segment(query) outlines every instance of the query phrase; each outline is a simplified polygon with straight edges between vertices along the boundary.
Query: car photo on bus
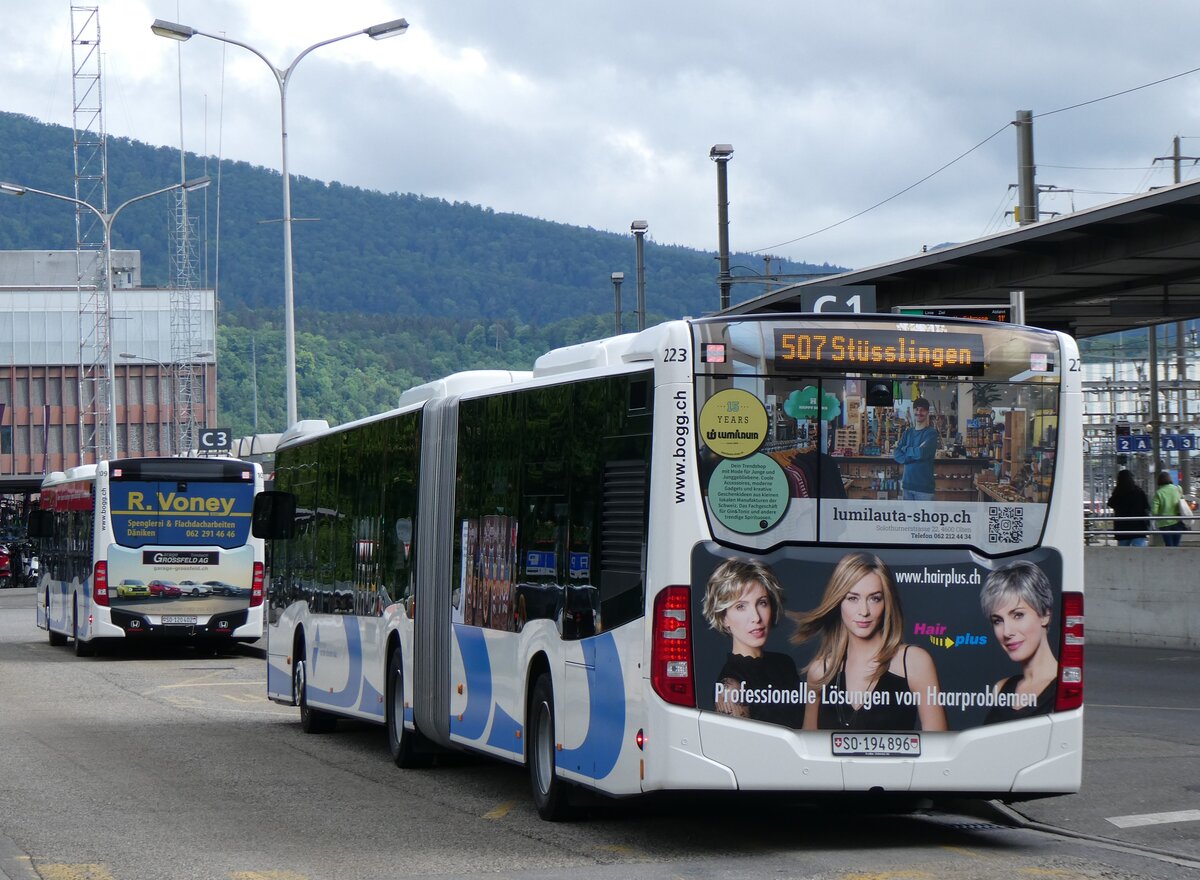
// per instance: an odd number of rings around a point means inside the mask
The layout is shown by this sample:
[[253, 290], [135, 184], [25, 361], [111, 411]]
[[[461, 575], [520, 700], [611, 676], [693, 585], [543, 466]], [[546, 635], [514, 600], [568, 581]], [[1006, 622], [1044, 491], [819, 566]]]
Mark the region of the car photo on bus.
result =
[[122, 598], [148, 598], [155, 594], [149, 585], [141, 581], [133, 579], [126, 579], [117, 585], [117, 595]]
[[154, 579], [149, 582], [148, 587], [150, 595], [154, 597], [165, 598], [179, 598], [182, 594], [182, 589], [177, 585], [169, 581], [160, 579]]

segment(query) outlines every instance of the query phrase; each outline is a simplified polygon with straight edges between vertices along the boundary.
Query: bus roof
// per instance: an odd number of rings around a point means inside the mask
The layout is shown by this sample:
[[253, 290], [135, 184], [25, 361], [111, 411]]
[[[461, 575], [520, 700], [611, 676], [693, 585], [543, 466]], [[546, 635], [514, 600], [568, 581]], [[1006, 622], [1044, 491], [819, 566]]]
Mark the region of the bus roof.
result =
[[603, 339], [585, 342], [552, 350], [536, 359], [532, 376], [541, 377], [579, 372], [591, 369], [615, 366], [638, 361], [651, 360], [659, 339], [666, 332], [670, 322], [635, 333], [628, 333]]
[[402, 393], [399, 400], [399, 408], [403, 408], [433, 399], [459, 395], [470, 392], [524, 381], [534, 375], [527, 371], [493, 370], [473, 370], [459, 372], [411, 388]]

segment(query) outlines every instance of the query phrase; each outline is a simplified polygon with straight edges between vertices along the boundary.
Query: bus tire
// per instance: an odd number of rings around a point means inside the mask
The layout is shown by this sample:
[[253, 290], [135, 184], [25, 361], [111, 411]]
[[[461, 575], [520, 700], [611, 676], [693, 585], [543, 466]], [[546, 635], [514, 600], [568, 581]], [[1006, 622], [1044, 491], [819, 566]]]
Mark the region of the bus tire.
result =
[[549, 673], [542, 673], [537, 679], [533, 689], [527, 716], [527, 760], [534, 803], [540, 817], [548, 821], [562, 821], [571, 818], [570, 797], [570, 785], [556, 775], [555, 714], [552, 685]]
[[54, 631], [51, 627], [50, 612], [50, 595], [48, 591], [45, 596], [45, 607], [49, 644], [53, 647], [64, 647], [67, 643], [67, 638], [65, 634]]
[[389, 747], [395, 764], [402, 769], [412, 769], [428, 767], [432, 762], [432, 754], [422, 747], [419, 732], [407, 730], [404, 724], [404, 688], [402, 651], [398, 642], [390, 651], [387, 675], [386, 723]]
[[328, 713], [310, 707], [307, 700], [306, 664], [302, 656], [297, 656], [293, 665], [293, 697], [300, 709], [300, 717], [301, 729], [307, 734], [320, 734], [332, 732], [336, 725], [336, 717]]
[[93, 648], [91, 644], [81, 639], [78, 634], [78, 616], [77, 601], [73, 604], [72, 621], [72, 631], [74, 642], [74, 652], [77, 657], [90, 657], [93, 653]]

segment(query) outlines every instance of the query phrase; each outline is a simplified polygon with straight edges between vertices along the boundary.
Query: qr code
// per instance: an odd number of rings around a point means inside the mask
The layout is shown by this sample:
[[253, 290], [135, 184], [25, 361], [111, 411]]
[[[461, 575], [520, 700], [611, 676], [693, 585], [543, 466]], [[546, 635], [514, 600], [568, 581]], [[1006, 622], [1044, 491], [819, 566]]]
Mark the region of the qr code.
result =
[[1018, 507], [996, 506], [988, 506], [988, 537], [989, 543], [998, 544], [1020, 544], [1024, 530], [1024, 524], [1023, 520], [1024, 510]]

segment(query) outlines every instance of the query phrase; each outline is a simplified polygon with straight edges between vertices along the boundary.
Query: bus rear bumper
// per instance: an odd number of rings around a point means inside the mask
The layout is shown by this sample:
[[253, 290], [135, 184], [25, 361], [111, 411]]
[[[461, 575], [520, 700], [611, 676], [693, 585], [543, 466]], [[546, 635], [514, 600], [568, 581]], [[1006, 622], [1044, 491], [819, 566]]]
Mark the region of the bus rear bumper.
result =
[[1012, 794], [1058, 794], [1078, 791], [1081, 785], [1083, 730], [1081, 710], [960, 731], [922, 733], [920, 757], [833, 756], [831, 731], [796, 731], [776, 725], [752, 722], [705, 711], [667, 709], [659, 719], [655, 741], [648, 741], [642, 790], [683, 789], [837, 792], [885, 792], [1003, 797]]

